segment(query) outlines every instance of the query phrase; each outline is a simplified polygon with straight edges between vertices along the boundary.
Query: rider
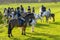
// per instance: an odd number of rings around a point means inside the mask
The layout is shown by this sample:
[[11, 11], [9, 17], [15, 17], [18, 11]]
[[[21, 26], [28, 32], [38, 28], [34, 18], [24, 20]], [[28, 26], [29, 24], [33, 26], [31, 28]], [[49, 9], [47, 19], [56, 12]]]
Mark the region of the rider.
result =
[[35, 13], [35, 7], [32, 7], [32, 13]]
[[20, 12], [20, 8], [18, 7], [17, 6], [16, 13], [19, 19], [20, 15], [21, 16]]
[[11, 9], [12, 8], [8, 7], [7, 14], [8, 18], [10, 18]]
[[4, 8], [4, 16], [8, 15], [7, 14], [7, 8]]
[[13, 20], [14, 18], [14, 8], [11, 8], [11, 14]]
[[25, 20], [24, 19], [21, 15], [20, 8], [18, 6], [16, 12], [18, 19], [17, 17], [19, 24], [23, 24]]
[[31, 9], [29, 5], [28, 8], [28, 13], [31, 13]]
[[41, 17], [43, 13], [44, 12], [46, 11], [46, 7], [42, 5], [41, 10]]
[[20, 6], [21, 12], [22, 14], [24, 11], [24, 7], [22, 5]]

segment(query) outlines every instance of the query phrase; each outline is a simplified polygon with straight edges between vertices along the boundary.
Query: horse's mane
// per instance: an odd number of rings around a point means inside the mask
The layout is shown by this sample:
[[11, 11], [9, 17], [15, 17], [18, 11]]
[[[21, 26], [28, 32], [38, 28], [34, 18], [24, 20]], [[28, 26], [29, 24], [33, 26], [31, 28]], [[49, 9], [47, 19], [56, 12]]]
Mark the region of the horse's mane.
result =
[[27, 14], [25, 17], [28, 17], [30, 15], [35, 15], [32, 13]]

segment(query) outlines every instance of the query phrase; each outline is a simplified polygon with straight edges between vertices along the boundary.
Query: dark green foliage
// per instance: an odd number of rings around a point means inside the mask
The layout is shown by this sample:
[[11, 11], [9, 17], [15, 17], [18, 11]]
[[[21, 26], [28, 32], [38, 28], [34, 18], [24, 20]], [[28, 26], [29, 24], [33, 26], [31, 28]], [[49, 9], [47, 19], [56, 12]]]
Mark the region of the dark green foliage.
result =
[[3, 16], [0, 11], [0, 24], [4, 23], [3, 22], [2, 17], [3, 19]]

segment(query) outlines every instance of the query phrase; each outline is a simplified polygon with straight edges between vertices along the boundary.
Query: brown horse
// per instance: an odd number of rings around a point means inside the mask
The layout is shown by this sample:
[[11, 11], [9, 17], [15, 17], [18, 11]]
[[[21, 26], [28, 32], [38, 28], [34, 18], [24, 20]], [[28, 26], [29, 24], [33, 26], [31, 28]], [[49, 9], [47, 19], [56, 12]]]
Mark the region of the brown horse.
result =
[[25, 32], [28, 22], [29, 24], [29, 19], [34, 19], [34, 14], [33, 13], [29, 13], [31, 14], [27, 14], [24, 18], [26, 20], [22, 23], [24, 24], [19, 24], [18, 19], [13, 19], [9, 20], [8, 25], [8, 37], [12, 36], [12, 30], [15, 26], [20, 27], [22, 27], [22, 35], [23, 35], [27, 34]]

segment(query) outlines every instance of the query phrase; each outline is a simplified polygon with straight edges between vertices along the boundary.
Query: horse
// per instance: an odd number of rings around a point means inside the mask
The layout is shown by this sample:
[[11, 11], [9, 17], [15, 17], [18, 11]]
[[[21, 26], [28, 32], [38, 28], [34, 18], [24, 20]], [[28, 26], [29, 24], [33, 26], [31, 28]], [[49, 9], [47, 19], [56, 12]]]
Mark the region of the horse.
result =
[[46, 16], [44, 17], [46, 17], [46, 21], [48, 24], [48, 19], [51, 18], [49, 19], [53, 18], [53, 22], [55, 22], [55, 14], [51, 14], [51, 13], [48, 9], [48, 11], [43, 12], [42, 17]]
[[8, 25], [8, 37], [12, 36], [12, 31], [15, 26], [20, 27], [22, 27], [22, 35], [26, 35], [26, 32], [25, 32], [28, 22], [29, 24], [29, 19], [34, 19], [35, 18], [33, 13], [29, 13], [31, 14], [27, 14], [24, 18], [26, 20], [21, 22], [24, 22], [22, 24], [18, 22], [20, 20], [16, 19], [13, 19], [9, 20]]
[[11, 10], [9, 12], [8, 9], [5, 9], [4, 12], [4, 16], [3, 17], [4, 21], [7, 21], [5, 22], [6, 24], [9, 20], [11, 16], [10, 14]]
[[35, 20], [34, 18], [31, 23], [32, 28], [31, 31], [34, 32], [34, 26], [35, 26], [37, 22], [36, 23], [37, 19], [40, 19], [42, 23], [42, 18], [41, 14], [38, 14], [34, 13]]
[[37, 14], [35, 13], [34, 12], [35, 20], [40, 19], [42, 24], [43, 21], [43, 18], [40, 13]]

